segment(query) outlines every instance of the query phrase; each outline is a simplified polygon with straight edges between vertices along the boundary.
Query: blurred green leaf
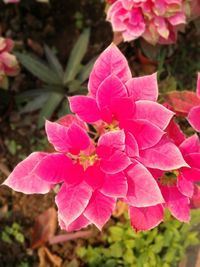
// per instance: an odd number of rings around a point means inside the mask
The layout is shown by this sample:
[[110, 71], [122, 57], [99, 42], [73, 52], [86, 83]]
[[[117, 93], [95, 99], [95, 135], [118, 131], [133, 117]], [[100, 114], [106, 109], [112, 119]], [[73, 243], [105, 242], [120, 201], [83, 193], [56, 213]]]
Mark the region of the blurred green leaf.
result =
[[53, 113], [60, 103], [63, 98], [63, 95], [58, 93], [51, 93], [51, 95], [50, 93], [46, 102], [45, 102], [43, 107], [40, 112], [38, 122], [38, 128], [40, 128], [44, 125], [45, 119], [50, 119]]
[[29, 112], [32, 112], [42, 108], [43, 104], [46, 102], [48, 98], [48, 94], [43, 94], [40, 96], [38, 96], [33, 99], [33, 100], [28, 102], [20, 111], [21, 114]]
[[46, 56], [50, 66], [51, 66], [52, 70], [54, 70], [60, 78], [62, 81], [64, 73], [62, 66], [52, 50], [46, 45], [45, 44], [44, 48]]
[[31, 72], [31, 73], [42, 81], [47, 83], [52, 84], [61, 85], [62, 83], [62, 81], [55, 71], [54, 71], [51, 69], [45, 64], [39, 61], [41, 60], [37, 59], [31, 55], [17, 52], [15, 52], [15, 53], [21, 64]]
[[78, 72], [80, 67], [81, 62], [87, 50], [89, 41], [90, 33], [90, 29], [85, 29], [78, 39], [72, 50], [71, 54], [70, 54], [68, 62], [64, 75], [64, 84], [66, 84], [70, 81], [74, 79]]
[[87, 64], [83, 66], [78, 75], [77, 78], [80, 82], [81, 83], [85, 82], [89, 77], [91, 71], [97, 58], [96, 56], [95, 58], [91, 59]]

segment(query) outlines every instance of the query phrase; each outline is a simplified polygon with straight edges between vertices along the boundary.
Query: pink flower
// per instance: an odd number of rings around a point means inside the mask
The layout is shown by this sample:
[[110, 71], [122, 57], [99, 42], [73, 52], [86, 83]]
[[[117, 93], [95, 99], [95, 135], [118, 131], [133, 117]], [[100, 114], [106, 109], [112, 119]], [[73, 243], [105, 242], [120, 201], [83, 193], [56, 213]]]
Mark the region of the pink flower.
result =
[[[179, 220], [185, 222], [189, 222], [190, 216], [190, 212], [189, 214], [191, 204], [196, 205], [192, 203], [198, 203], [199, 199], [199, 192], [197, 187], [195, 183], [200, 181], [200, 143], [199, 139], [197, 135], [194, 135], [188, 138], [185, 138], [182, 136], [184, 140], [182, 142], [179, 146], [183, 156], [189, 167], [183, 167], [172, 172], [160, 172], [155, 169], [150, 169], [155, 178], [159, 186], [166, 203], [157, 205], [144, 208], [130, 208], [130, 214], [135, 214], [136, 217], [131, 217], [131, 222], [133, 227], [137, 230], [148, 230], [158, 225], [163, 220], [164, 214], [164, 208], [168, 208], [173, 216]], [[174, 132], [170, 132], [170, 137], [176, 140], [176, 135], [175, 137]], [[181, 132], [179, 133], [177, 128], [173, 126], [179, 138]]]
[[157, 1], [145, 0], [140, 1], [134, 0], [118, 0], [111, 3], [111, 4], [107, 12], [107, 20], [112, 23], [112, 27], [114, 32], [121, 32], [123, 37], [124, 41], [131, 41], [140, 37], [142, 37], [152, 44], [161, 43], [171, 43], [175, 42], [176, 38], [177, 31], [179, 30], [179, 26], [186, 23], [186, 6], [187, 4], [185, 0], [173, 1], [161, 0], [163, 1], [155, 0]]
[[[93, 222], [100, 230], [108, 220], [114, 210], [117, 199], [123, 199], [129, 206], [131, 221], [132, 225], [138, 230], [145, 230], [153, 228], [162, 221], [164, 202], [169, 206], [173, 206], [169, 194], [178, 197], [177, 188], [171, 188], [169, 192], [159, 184], [157, 178], [165, 172], [181, 169], [181, 173], [188, 171], [188, 165], [184, 159], [179, 149], [167, 135], [166, 129], [174, 113], [156, 102], [158, 95], [158, 88], [155, 74], [138, 78], [132, 78], [128, 63], [116, 46], [110, 45], [98, 58], [90, 75], [89, 84], [89, 96], [74, 96], [69, 99], [71, 109], [78, 117], [69, 114], [55, 122], [46, 121], [46, 131], [48, 140], [53, 146], [56, 152], [52, 153], [37, 152], [32, 154], [18, 165], [4, 183], [17, 191], [28, 193], [45, 193], [58, 183], [61, 187], [56, 197], [60, 227], [69, 231], [77, 230]], [[179, 199], [184, 206], [188, 196], [183, 195], [189, 192], [184, 192]], [[172, 214], [176, 214], [172, 207]], [[87, 126], [85, 122], [91, 124]]]
[[10, 53], [12, 51], [13, 47], [13, 41], [10, 39], [5, 39], [2, 37], [0, 37], [0, 86], [5, 87], [7, 87], [7, 76], [16, 76], [19, 72], [19, 66], [16, 57]]

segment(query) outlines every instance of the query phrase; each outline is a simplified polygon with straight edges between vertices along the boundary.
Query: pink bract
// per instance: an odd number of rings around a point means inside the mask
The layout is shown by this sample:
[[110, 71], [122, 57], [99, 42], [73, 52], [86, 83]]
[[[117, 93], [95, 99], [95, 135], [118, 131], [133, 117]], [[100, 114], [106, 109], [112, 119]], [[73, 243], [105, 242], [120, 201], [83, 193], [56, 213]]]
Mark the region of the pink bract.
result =
[[[124, 200], [129, 206], [132, 227], [138, 230], [148, 230], [158, 225], [162, 221], [165, 206], [169, 207], [173, 215], [184, 221], [188, 221], [189, 200], [191, 192], [185, 189], [188, 179], [185, 173], [191, 170], [189, 166], [197, 166], [193, 153], [183, 154], [182, 150], [187, 150], [187, 146], [181, 143], [180, 150], [167, 133], [167, 128], [172, 118], [174, 113], [156, 102], [158, 95], [158, 88], [155, 74], [137, 78], [132, 78], [128, 63], [117, 47], [112, 44], [99, 56], [90, 74], [88, 96], [74, 96], [69, 98], [71, 110], [76, 115], [68, 115], [55, 122], [46, 121], [45, 127], [48, 140], [56, 151], [52, 153], [37, 152], [32, 154], [18, 165], [4, 183], [15, 190], [27, 193], [46, 193], [54, 186], [58, 184], [60, 189], [56, 197], [56, 204], [58, 208], [59, 223], [62, 228], [68, 231], [78, 230], [92, 223], [101, 229], [111, 216], [118, 199]], [[171, 187], [168, 191], [157, 179], [167, 172], [172, 172], [177, 169], [185, 179], [176, 186]], [[177, 202], [183, 204], [182, 211], [179, 211]], [[173, 190], [176, 199], [171, 198]], [[127, 0], [126, 5], [131, 3]]]

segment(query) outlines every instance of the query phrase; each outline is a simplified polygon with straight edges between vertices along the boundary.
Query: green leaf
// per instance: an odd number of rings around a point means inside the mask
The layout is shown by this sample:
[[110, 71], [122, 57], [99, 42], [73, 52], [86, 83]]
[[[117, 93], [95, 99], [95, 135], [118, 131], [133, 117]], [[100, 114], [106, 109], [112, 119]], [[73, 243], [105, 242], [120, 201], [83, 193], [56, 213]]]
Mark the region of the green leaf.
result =
[[60, 78], [61, 79], [63, 79], [64, 72], [62, 66], [52, 50], [46, 45], [45, 44], [44, 48], [46, 56], [50, 66], [51, 66], [52, 70], [54, 70]]
[[45, 119], [49, 119], [52, 115], [55, 110], [58, 106], [63, 98], [63, 94], [55, 93], [55, 92], [50, 94], [41, 111], [40, 112], [38, 122], [38, 128], [41, 128], [44, 124]]
[[91, 71], [97, 58], [96, 56], [95, 58], [91, 59], [87, 64], [83, 66], [78, 75], [77, 78], [80, 82], [81, 83], [82, 83], [88, 79]]
[[32, 112], [42, 108], [43, 104], [47, 101], [49, 94], [47, 93], [45, 94], [44, 94], [40, 96], [35, 97], [33, 100], [28, 102], [20, 111], [21, 114], [29, 112]]
[[78, 73], [81, 62], [87, 50], [88, 45], [89, 41], [90, 33], [90, 29], [85, 29], [83, 33], [81, 34], [73, 48], [68, 61], [64, 76], [64, 84], [67, 84], [69, 81], [74, 80], [74, 79]]
[[51, 69], [45, 64], [41, 62], [40, 61], [40, 60], [31, 55], [17, 52], [15, 52], [15, 54], [23, 66], [28, 70], [35, 76], [41, 80], [42, 81], [51, 84], [61, 85], [62, 83], [62, 81], [55, 71], [54, 71]]

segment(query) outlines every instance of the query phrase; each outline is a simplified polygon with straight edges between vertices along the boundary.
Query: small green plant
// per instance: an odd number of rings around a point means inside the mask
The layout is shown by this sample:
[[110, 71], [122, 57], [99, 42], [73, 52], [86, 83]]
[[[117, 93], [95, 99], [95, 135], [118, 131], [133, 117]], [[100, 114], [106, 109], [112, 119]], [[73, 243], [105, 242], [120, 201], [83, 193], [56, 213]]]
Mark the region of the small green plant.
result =
[[21, 226], [17, 223], [13, 223], [12, 226], [6, 226], [2, 232], [1, 234], [1, 238], [4, 242], [11, 243], [15, 240], [16, 241], [23, 244], [25, 240], [25, 238], [22, 232], [22, 230]]
[[115, 226], [111, 226], [108, 230], [108, 234], [104, 234], [102, 238], [103, 245], [97, 246], [79, 247], [76, 254], [83, 260], [85, 264], [84, 266], [97, 267], [101, 266], [108, 267], [117, 267], [121, 266], [130, 267], [170, 267], [177, 266], [177, 264], [181, 259], [183, 257], [188, 246], [198, 244], [197, 232], [191, 230], [194, 225], [200, 222], [200, 210], [192, 210], [192, 219], [190, 224], [184, 224], [167, 216], [166, 221], [158, 227], [148, 232], [134, 232], [127, 220], [123, 223], [118, 222]]
[[10, 140], [6, 139], [5, 142], [5, 143], [10, 154], [14, 156], [22, 147], [19, 143], [18, 145], [15, 140]]
[[69, 110], [67, 104], [63, 105], [60, 105], [66, 95], [72, 95], [83, 92], [87, 89], [83, 85], [88, 78], [95, 59], [93, 59], [85, 65], [81, 64], [86, 53], [88, 46], [90, 35], [90, 29], [85, 29], [76, 42], [70, 54], [66, 68], [64, 69], [53, 51], [47, 46], [45, 46], [45, 54], [47, 61], [47, 63], [42, 62], [33, 56], [26, 53], [22, 53], [16, 52], [16, 55], [21, 64], [29, 71], [43, 82], [43, 85], [39, 88], [27, 91], [16, 96], [16, 100], [19, 105], [26, 103], [21, 109], [21, 113], [32, 112], [41, 109], [39, 114], [38, 125], [39, 128], [44, 125], [44, 118], [49, 119], [57, 108], [64, 110], [60, 111], [60, 115], [65, 114]]

